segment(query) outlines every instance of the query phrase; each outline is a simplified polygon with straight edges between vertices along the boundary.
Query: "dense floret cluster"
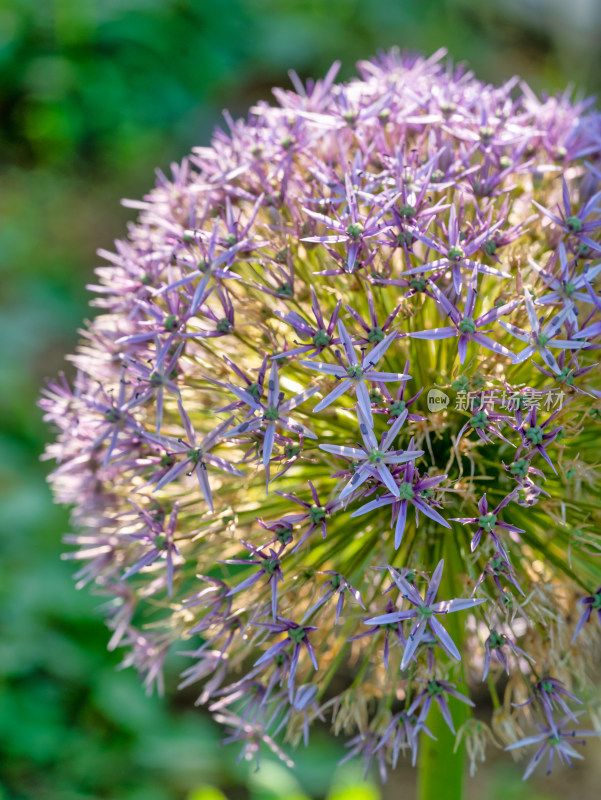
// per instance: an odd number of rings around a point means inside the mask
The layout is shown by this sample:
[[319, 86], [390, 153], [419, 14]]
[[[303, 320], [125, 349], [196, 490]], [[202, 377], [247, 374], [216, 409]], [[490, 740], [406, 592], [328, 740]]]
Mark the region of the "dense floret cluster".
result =
[[[113, 647], [127, 647], [124, 663], [136, 666], [148, 690], [163, 688], [162, 668], [169, 651], [187, 656], [181, 687], [199, 683], [199, 698], [250, 758], [265, 744], [288, 761], [277, 740], [307, 740], [312, 720], [323, 720], [349, 735], [349, 753], [376, 763], [383, 776], [403, 753], [415, 760], [435, 708], [476, 760], [489, 740], [511, 748], [539, 744], [526, 773], [546, 754], [570, 761], [590, 731], [572, 730], [593, 673], [601, 600], [599, 473], [601, 295], [601, 116], [567, 95], [541, 99], [516, 78], [499, 87], [482, 84], [438, 53], [429, 59], [392, 52], [358, 65], [360, 79], [336, 85], [336, 64], [322, 81], [273, 91], [280, 106], [259, 103], [245, 121], [233, 121], [164, 176], [141, 202], [127, 202], [140, 216], [97, 272], [96, 315], [71, 361], [78, 373], [48, 385], [40, 405], [59, 435], [46, 454], [58, 462], [51, 479], [57, 501], [73, 505], [72, 558], [84, 563], [75, 578], [110, 598], [104, 607]], [[494, 708], [490, 726], [466, 709], [484, 701], [485, 686]]]

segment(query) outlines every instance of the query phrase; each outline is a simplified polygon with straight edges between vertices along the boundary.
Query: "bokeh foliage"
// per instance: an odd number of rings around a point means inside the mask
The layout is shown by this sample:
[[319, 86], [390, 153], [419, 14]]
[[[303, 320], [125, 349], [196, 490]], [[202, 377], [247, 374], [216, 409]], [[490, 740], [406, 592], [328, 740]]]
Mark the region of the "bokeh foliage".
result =
[[[600, 85], [599, 19], [594, 1], [579, 3], [580, 15], [551, 0], [528, 4], [530, 17], [520, 3], [470, 0], [180, 0], [4, 0], [0, 5], [0, 528], [0, 800], [78, 800], [107, 797], [122, 800], [217, 800], [249, 796], [263, 800], [329, 796], [334, 800], [376, 800], [379, 792], [350, 767], [335, 771], [340, 748], [323, 733], [307, 751], [299, 750], [295, 775], [269, 760], [261, 773], [235, 763], [236, 751], [220, 747], [220, 732], [202, 715], [160, 700], [145, 698], [134, 674], [114, 671], [120, 656], [106, 653], [107, 635], [94, 610], [100, 601], [73, 589], [70, 565], [60, 561], [60, 535], [68, 529], [67, 512], [52, 505], [38, 458], [47, 435], [35, 404], [43, 376], [55, 374], [75, 345], [77, 328], [87, 313], [85, 284], [91, 279], [96, 247], [109, 247], [133, 213], [118, 206], [118, 197], [141, 195], [150, 184], [155, 165], [165, 169], [195, 144], [206, 144], [224, 106], [239, 114], [276, 84], [287, 84], [286, 69], [295, 68], [302, 77], [322, 75], [335, 58], [342, 60], [341, 78], [352, 75], [355, 61], [393, 44], [429, 52], [445, 44], [455, 59], [466, 59], [483, 80], [504, 80], [519, 71], [537, 89], [553, 91], [573, 80], [590, 93]], [[491, 769], [487, 797], [526, 798], [518, 779]], [[559, 787], [546, 785], [538, 799], [566, 796]]]

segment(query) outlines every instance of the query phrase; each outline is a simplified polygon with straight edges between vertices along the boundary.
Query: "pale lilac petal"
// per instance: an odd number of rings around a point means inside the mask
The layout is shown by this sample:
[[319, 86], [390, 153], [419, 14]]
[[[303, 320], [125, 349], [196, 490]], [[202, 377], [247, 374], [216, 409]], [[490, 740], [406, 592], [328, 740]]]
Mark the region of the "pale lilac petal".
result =
[[390, 455], [386, 454], [384, 457], [387, 464], [400, 464], [409, 462], [414, 460], [424, 454], [425, 451], [421, 450], [408, 450], [394, 455]]
[[527, 287], [524, 291], [524, 297], [527, 313], [528, 318], [530, 326], [533, 332], [538, 330], [539, 326], [538, 318], [536, 312], [532, 297]]
[[313, 386], [314, 387], [309, 387], [294, 397], [282, 404], [281, 407], [282, 412], [286, 414], [307, 400], [319, 391], [319, 387]]
[[377, 499], [370, 502], [362, 506], [354, 511], [350, 516], [354, 518], [371, 512], [380, 508], [386, 505], [389, 505], [394, 502], [394, 498], [390, 497], [390, 498]]
[[243, 477], [244, 473], [222, 458], [209, 453], [204, 456], [206, 462], [220, 469], [236, 476]]
[[412, 376], [411, 375], [407, 375], [403, 372], [378, 372], [372, 369], [363, 373], [363, 377], [367, 380], [376, 383], [379, 381], [386, 383], [390, 381], [405, 381]]
[[358, 363], [354, 347], [342, 320], [339, 320], [337, 325], [340, 339], [344, 349], [349, 365], [357, 365]]
[[400, 667], [401, 670], [405, 670], [413, 658], [413, 657], [425, 633], [427, 624], [427, 619], [421, 619], [409, 634]]
[[484, 598], [477, 599], [471, 598], [461, 598], [451, 600], [436, 602], [429, 607], [436, 613], [448, 613], [470, 609], [483, 603], [488, 601]]
[[244, 433], [253, 432], [259, 429], [262, 425], [262, 421], [259, 417], [255, 417], [240, 424], [229, 430], [222, 438], [227, 438]]
[[353, 381], [347, 379], [342, 381], [312, 409], [316, 412], [320, 412], [345, 393], [353, 385]]
[[447, 654], [458, 661], [461, 661], [461, 655], [458, 649], [448, 633], [436, 617], [429, 617], [429, 626]]
[[153, 490], [154, 493], [159, 490], [169, 483], [177, 478], [188, 470], [190, 466], [190, 460], [188, 458], [182, 462], [171, 467], [168, 471], [157, 483]]
[[279, 417], [278, 421], [282, 427], [295, 433], [300, 434], [307, 438], [315, 440], [318, 439], [317, 435], [300, 423], [287, 417]]
[[342, 500], [349, 496], [354, 491], [362, 485], [370, 476], [370, 472], [363, 467], [360, 467], [354, 474], [350, 481], [348, 482], [339, 495], [339, 499]]
[[551, 351], [544, 347], [539, 350], [541, 358], [542, 358], [545, 364], [557, 374], [560, 374], [560, 369], [558, 364], [556, 360]]
[[278, 402], [279, 388], [278, 367], [276, 362], [274, 361], [271, 367], [268, 383], [268, 396], [267, 401], [269, 406], [277, 406]]
[[360, 431], [367, 449], [376, 449], [378, 445], [377, 440], [369, 421], [366, 418], [360, 406], [357, 407]]
[[428, 606], [430, 605], [437, 593], [439, 588], [442, 577], [444, 566], [444, 559], [441, 559], [438, 564], [430, 580], [428, 589], [426, 595], [425, 601]]
[[399, 488], [387, 466], [383, 462], [376, 465], [376, 469], [382, 480], [382, 481], [394, 496], [399, 497]]
[[528, 344], [530, 341], [530, 336], [525, 332], [513, 325], [502, 320], [500, 320], [499, 323], [507, 332], [524, 343]]
[[300, 239], [300, 241], [308, 242], [313, 243], [322, 243], [327, 244], [338, 243], [343, 242], [348, 240], [348, 235], [326, 235], [322, 236], [305, 237]]
[[398, 515], [395, 528], [395, 550], [399, 548], [401, 544], [406, 522], [407, 513], [409, 504], [407, 500], [402, 500], [400, 504]]
[[433, 508], [426, 503], [419, 497], [414, 497], [413, 502], [414, 506], [431, 519], [437, 522], [447, 528], [451, 528], [450, 524]]
[[537, 348], [531, 345], [526, 348], [519, 353], [515, 355], [513, 359], [513, 363], [516, 364], [522, 363], [533, 356], [537, 352]]
[[445, 327], [434, 328], [423, 331], [413, 332], [408, 332], [409, 337], [422, 339], [433, 340], [449, 338], [457, 336], [457, 328], [449, 326]]
[[363, 380], [354, 381], [355, 389], [358, 403], [365, 421], [372, 428], [374, 423], [371, 408], [371, 402], [366, 384]]
[[347, 371], [341, 365], [331, 365], [326, 363], [300, 359], [297, 363], [307, 368], [336, 377], [342, 378], [347, 376]]
[[[396, 339], [398, 335], [396, 331], [387, 335], [382, 341], [377, 344], [367, 356], [365, 360], [365, 368], [374, 368], [382, 358], [391, 344]], [[407, 376], [408, 378], [412, 376]]]
[[265, 430], [263, 444], [263, 466], [267, 469], [270, 461], [273, 449], [275, 434], [275, 423], [269, 423]]
[[261, 572], [257, 572], [241, 582], [241, 583], [232, 588], [227, 592], [225, 596], [231, 596], [253, 586], [256, 582], [260, 580], [262, 576]]
[[393, 624], [407, 619], [414, 618], [418, 615], [415, 610], [403, 611], [393, 612], [377, 616], [364, 620], [365, 624], [370, 625], [378, 625]]
[[409, 413], [406, 408], [395, 420], [388, 430], [383, 432], [382, 437], [382, 445], [385, 452], [393, 445], [396, 438]]
[[542, 741], [547, 738], [548, 733], [540, 733], [522, 739], [509, 745], [504, 748], [507, 751], [512, 750], [532, 744], [538, 743]]
[[202, 493], [205, 500], [211, 511], [214, 511], [211, 488], [209, 482], [206, 468], [203, 464], [199, 464], [195, 470]]
[[562, 349], [579, 349], [585, 346], [585, 343], [578, 341], [566, 340], [552, 339], [547, 342], [547, 346], [550, 347]]
[[356, 459], [365, 460], [367, 457], [363, 450], [346, 446], [324, 444], [320, 444], [318, 448], [332, 454]]
[[471, 337], [476, 342], [491, 350], [509, 358], [515, 358], [515, 354], [499, 343], [493, 340], [489, 337], [476, 331]]

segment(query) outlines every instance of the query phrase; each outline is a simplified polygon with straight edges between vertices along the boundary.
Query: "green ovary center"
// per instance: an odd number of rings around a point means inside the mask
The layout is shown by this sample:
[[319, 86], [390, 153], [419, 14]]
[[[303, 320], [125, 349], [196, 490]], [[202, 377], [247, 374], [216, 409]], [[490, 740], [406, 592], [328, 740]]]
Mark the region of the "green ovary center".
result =
[[304, 628], [300, 627], [293, 628], [288, 631], [288, 635], [291, 641], [298, 643], [302, 642], [306, 637], [306, 632]]
[[346, 229], [346, 233], [354, 239], [358, 239], [364, 229], [363, 225], [360, 223], [351, 223]]
[[319, 329], [312, 339], [313, 344], [318, 347], [324, 347], [330, 344], [331, 338], [324, 329]]
[[399, 485], [399, 498], [402, 500], [409, 500], [414, 497], [414, 490], [411, 484], [405, 482]]
[[249, 394], [256, 400], [258, 399], [261, 393], [260, 386], [256, 383], [251, 383], [246, 390], [248, 394]]
[[272, 558], [267, 560], [263, 564], [263, 569], [267, 575], [273, 575], [277, 570], [279, 566], [279, 560], [276, 558]]
[[455, 261], [459, 261], [464, 258], [465, 254], [464, 250], [460, 247], [455, 246], [448, 249], [448, 259]]
[[393, 403], [390, 408], [390, 414], [397, 417], [401, 415], [406, 409], [406, 405], [404, 401], [398, 400]]
[[563, 367], [557, 379], [558, 381], [566, 383], [569, 385], [573, 385], [574, 381], [573, 370], [567, 367]]
[[497, 517], [492, 513], [487, 514], [479, 517], [478, 522], [480, 526], [490, 531], [493, 529], [497, 521]]
[[526, 438], [530, 441], [535, 445], [540, 445], [543, 441], [543, 434], [541, 426], [536, 426], [531, 428], [525, 433]]
[[312, 506], [308, 511], [309, 517], [312, 523], [317, 523], [321, 521], [326, 518], [326, 513], [325, 509], [319, 506]]
[[164, 321], [164, 329], [171, 332], [176, 330], [179, 326], [179, 322], [176, 316], [172, 314], [168, 314]]
[[476, 326], [474, 320], [470, 318], [465, 318], [460, 321], [458, 328], [462, 333], [472, 333], [476, 331]]
[[380, 327], [374, 326], [370, 331], [367, 337], [370, 343], [376, 343], [381, 342], [384, 338], [384, 333]]
[[470, 423], [473, 428], [486, 428], [487, 424], [487, 417], [486, 413], [482, 410], [470, 418]]
[[529, 468], [529, 462], [525, 459], [519, 459], [511, 465], [510, 470], [511, 473], [520, 477], [524, 477], [527, 475]]

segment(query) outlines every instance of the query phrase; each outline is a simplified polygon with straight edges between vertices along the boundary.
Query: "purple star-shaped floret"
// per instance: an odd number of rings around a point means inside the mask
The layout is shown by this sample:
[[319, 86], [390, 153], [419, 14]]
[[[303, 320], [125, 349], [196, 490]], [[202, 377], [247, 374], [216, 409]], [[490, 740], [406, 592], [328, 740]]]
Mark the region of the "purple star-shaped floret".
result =
[[497, 550], [505, 560], [507, 558], [507, 554], [496, 532], [496, 528], [500, 528], [515, 533], [523, 533], [524, 530], [512, 525], [499, 520], [498, 517], [500, 511], [512, 501], [516, 498], [517, 489], [510, 493], [510, 494], [503, 498], [493, 511], [489, 512], [488, 507], [488, 503], [485, 492], [478, 502], [479, 516], [468, 518], [451, 518], [455, 521], [465, 524], [474, 524], [478, 525], [471, 542], [471, 550], [473, 553], [480, 543], [481, 538], [484, 533], [488, 533], [493, 541]]
[[318, 391], [318, 387], [310, 387], [289, 400], [283, 402], [283, 393], [279, 393], [279, 380], [277, 363], [273, 360], [268, 382], [268, 391], [266, 403], [243, 390], [230, 386], [230, 390], [240, 399], [244, 401], [256, 415], [244, 421], [227, 432], [227, 437], [263, 430], [263, 446], [262, 450], [263, 464], [266, 471], [266, 489], [269, 484], [269, 465], [275, 440], [276, 423], [286, 429], [312, 439], [317, 439], [316, 435], [300, 423], [291, 419], [289, 413], [295, 408], [313, 395]]
[[306, 343], [274, 355], [273, 359], [279, 359], [287, 357], [294, 357], [306, 353], [312, 352], [314, 356], [321, 354], [326, 348], [339, 343], [338, 339], [333, 337], [334, 331], [338, 318], [342, 300], [338, 301], [327, 324], [326, 323], [314, 287], [311, 286], [312, 308], [316, 323], [316, 326], [309, 323], [295, 311], [290, 311], [286, 314], [276, 311], [276, 316], [294, 328], [295, 332], [303, 339], [310, 340]]
[[360, 408], [358, 408], [360, 428], [364, 444], [361, 448], [324, 444], [320, 444], [319, 448], [334, 455], [352, 459], [358, 463], [351, 479], [343, 489], [339, 496], [339, 500], [344, 500], [370, 478], [374, 478], [386, 486], [393, 496], [399, 497], [399, 489], [396, 481], [391, 472], [390, 468], [413, 461], [425, 451], [411, 449], [404, 451], [390, 450], [399, 431], [404, 421], [403, 417], [397, 418], [389, 429], [383, 432], [379, 446], [373, 430], [369, 426]]
[[594, 250], [600, 250], [599, 243], [592, 240], [587, 234], [595, 230], [601, 226], [601, 218], [597, 217], [586, 223], [586, 218], [594, 211], [599, 211], [598, 204], [601, 200], [601, 191], [594, 194], [577, 212], [572, 209], [567, 182], [562, 175], [562, 199], [563, 207], [558, 207], [559, 214], [554, 214], [548, 209], [535, 201], [532, 202], [543, 214], [557, 224], [566, 234], [575, 236], [583, 243]]
[[[393, 504], [393, 513], [397, 512], [395, 531], [395, 549], [399, 548], [401, 543], [406, 523], [407, 513], [410, 503], [414, 507], [416, 515], [416, 526], [418, 522], [418, 516], [420, 511], [433, 520], [447, 528], [451, 527], [447, 521], [426, 501], [430, 490], [445, 479], [447, 475], [420, 478], [412, 463], [408, 461], [401, 481], [397, 484], [398, 494], [386, 494], [362, 506], [351, 514], [351, 517], [361, 516], [385, 505]], [[413, 438], [410, 443], [410, 450], [414, 445]]]
[[421, 705], [421, 709], [418, 720], [418, 726], [423, 727], [433, 701], [437, 703], [444, 719], [451, 731], [455, 734], [455, 730], [447, 698], [450, 696], [472, 707], [475, 705], [470, 699], [459, 693], [456, 689], [454, 684], [447, 681], [439, 680], [428, 680], [424, 688], [416, 697], [407, 711], [408, 714], [414, 714]]
[[147, 435], [148, 439], [166, 448], [169, 455], [186, 455], [182, 461], [173, 465], [158, 481], [153, 491], [157, 491], [185, 473], [189, 475], [195, 473], [205, 500], [211, 511], [214, 510], [211, 490], [208, 478], [207, 464], [242, 478], [243, 473], [225, 460], [209, 452], [217, 443], [220, 438], [224, 438], [224, 433], [231, 422], [231, 418], [221, 422], [199, 442], [189, 417], [180, 400], [179, 405], [179, 413], [187, 435], [187, 440], [180, 439], [176, 440], [162, 435]]
[[255, 547], [251, 544], [241, 540], [241, 543], [253, 557], [252, 559], [228, 559], [225, 563], [245, 566], [250, 565], [260, 566], [259, 570], [228, 591], [228, 596], [241, 592], [255, 585], [263, 576], [267, 576], [271, 589], [271, 605], [273, 618], [275, 621], [277, 614], [278, 582], [284, 580], [280, 564], [281, 548], [278, 553], [270, 547], [267, 553], [262, 549]]
[[430, 580], [428, 588], [423, 599], [416, 588], [394, 571], [391, 572], [393, 579], [402, 593], [403, 598], [409, 602], [414, 608], [373, 617], [365, 621], [366, 624], [375, 625], [394, 623], [409, 619], [417, 620], [409, 634], [401, 663], [401, 670], [405, 670], [413, 658], [419, 645], [426, 635], [428, 627], [441, 646], [450, 657], [460, 661], [461, 654], [448, 633], [437, 617], [445, 614], [472, 608], [485, 602], [485, 599], [468, 598], [434, 602], [443, 575], [444, 560], [440, 560]]
[[450, 210], [446, 241], [432, 235], [428, 236], [416, 230], [415, 236], [430, 248], [441, 254], [443, 258], [430, 261], [401, 273], [403, 275], [415, 275], [433, 271], [444, 272], [451, 267], [453, 284], [455, 291], [459, 296], [463, 285], [462, 269], [469, 269], [499, 277], [512, 277], [507, 273], [468, 258], [478, 251], [486, 240], [500, 223], [495, 225], [471, 239], [461, 240], [456, 208], [453, 204]]
[[332, 218], [320, 213], [304, 208], [305, 213], [336, 233], [327, 235], [304, 237], [301, 241], [313, 243], [327, 244], [345, 243], [347, 247], [346, 270], [352, 273], [354, 269], [357, 259], [367, 240], [379, 235], [385, 231], [391, 226], [383, 226], [380, 221], [396, 201], [396, 195], [389, 199], [382, 209], [373, 209], [366, 217], [359, 213], [355, 188], [352, 183], [350, 175], [347, 173], [345, 177], [346, 201], [347, 212], [341, 216], [334, 211], [336, 218]]
[[574, 642], [574, 641], [584, 626], [590, 619], [594, 611], [596, 611], [600, 623], [601, 621], [601, 585], [593, 595], [581, 599], [580, 602], [585, 607], [580, 617], [571, 641]]
[[570, 717], [566, 717], [555, 724], [544, 726], [537, 723], [540, 733], [522, 739], [506, 747], [505, 750], [512, 750], [532, 744], [542, 744], [527, 765], [523, 778], [525, 781], [531, 774], [547, 752], [548, 760], [547, 774], [551, 773], [554, 755], [557, 754], [561, 762], [573, 766], [572, 758], [583, 759], [582, 755], [574, 749], [573, 745], [585, 745], [587, 737], [600, 735], [598, 731], [590, 730], [566, 730], [566, 725]]
[[406, 380], [412, 376], [403, 373], [381, 372], [375, 370], [375, 366], [382, 359], [391, 343], [398, 337], [396, 332], [390, 333], [371, 350], [369, 354], [362, 356], [361, 364], [358, 362], [353, 344], [342, 321], [338, 320], [338, 329], [348, 366], [329, 364], [304, 360], [298, 361], [302, 366], [332, 376], [340, 381], [337, 387], [322, 399], [313, 410], [317, 412], [321, 411], [352, 388], [355, 390], [358, 404], [370, 426], [373, 427], [373, 419], [369, 394], [366, 381], [375, 382], [384, 382]]
[[288, 687], [292, 698], [294, 686], [294, 680], [301, 651], [304, 647], [308, 654], [315, 669], [319, 670], [314, 649], [309, 639], [309, 634], [319, 629], [314, 626], [304, 626], [279, 616], [276, 622], [270, 623], [256, 623], [277, 635], [287, 636], [273, 645], [255, 662], [254, 666], [259, 666], [269, 662], [292, 644], [292, 650], [288, 678]]
[[458, 337], [458, 351], [460, 363], [464, 363], [466, 357], [468, 342], [473, 341], [503, 356], [514, 359], [517, 357], [504, 346], [484, 334], [491, 331], [479, 332], [479, 328], [485, 327], [498, 320], [502, 316], [509, 313], [521, 303], [521, 299], [495, 307], [475, 319], [473, 315], [477, 296], [477, 267], [475, 267], [468, 287], [463, 314], [446, 296], [436, 285], [429, 281], [429, 289], [453, 324], [443, 327], [409, 333], [409, 337], [430, 340]]
[[524, 289], [524, 298], [531, 330], [528, 332], [502, 320], [498, 323], [510, 334], [528, 346], [514, 357], [514, 364], [521, 363], [538, 353], [548, 367], [552, 369], [556, 374], [560, 374], [560, 369], [555, 358], [549, 348], [572, 349], [580, 349], [586, 343], [569, 339], [558, 339], [557, 336], [560, 332], [564, 322], [569, 313], [569, 309], [564, 309], [555, 317], [543, 325], [544, 318], [538, 319], [533, 299], [528, 289]]

